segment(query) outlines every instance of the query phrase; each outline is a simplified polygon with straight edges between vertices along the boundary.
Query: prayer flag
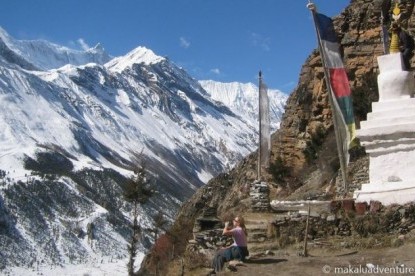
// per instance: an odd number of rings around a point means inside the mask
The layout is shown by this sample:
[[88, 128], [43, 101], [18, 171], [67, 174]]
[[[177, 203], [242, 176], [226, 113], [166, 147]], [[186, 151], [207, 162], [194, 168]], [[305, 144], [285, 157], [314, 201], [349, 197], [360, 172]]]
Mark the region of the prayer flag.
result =
[[[342, 146], [346, 159], [347, 157], [346, 165], [348, 161], [348, 149], [352, 147], [355, 136], [355, 124], [353, 110], [353, 105], [349, 83], [339, 50], [339, 46], [332, 19], [322, 14], [315, 12], [313, 12], [314, 17], [320, 44], [320, 49], [324, 67], [325, 67], [326, 76], [329, 80], [329, 90], [333, 99], [333, 115], [338, 123], [338, 131], [340, 134], [343, 145]], [[345, 131], [344, 135], [341, 134]]]
[[267, 88], [266, 84], [262, 80], [262, 78], [260, 74], [259, 85], [259, 111], [260, 131], [259, 129], [260, 135], [260, 150], [259, 155], [260, 159], [259, 162], [261, 167], [267, 168], [269, 167], [270, 151], [271, 146], [270, 127], [269, 101]]

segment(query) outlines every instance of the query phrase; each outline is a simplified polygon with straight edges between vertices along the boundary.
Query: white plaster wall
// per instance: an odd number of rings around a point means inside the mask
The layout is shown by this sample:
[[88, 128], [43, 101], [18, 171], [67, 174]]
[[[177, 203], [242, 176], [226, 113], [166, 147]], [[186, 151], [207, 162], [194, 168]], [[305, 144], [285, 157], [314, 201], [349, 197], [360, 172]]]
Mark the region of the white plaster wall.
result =
[[376, 156], [370, 156], [369, 175], [370, 183], [376, 183], [395, 182], [399, 179], [402, 181], [408, 181], [415, 180], [415, 153], [414, 149], [409, 151], [399, 151], [387, 154]]

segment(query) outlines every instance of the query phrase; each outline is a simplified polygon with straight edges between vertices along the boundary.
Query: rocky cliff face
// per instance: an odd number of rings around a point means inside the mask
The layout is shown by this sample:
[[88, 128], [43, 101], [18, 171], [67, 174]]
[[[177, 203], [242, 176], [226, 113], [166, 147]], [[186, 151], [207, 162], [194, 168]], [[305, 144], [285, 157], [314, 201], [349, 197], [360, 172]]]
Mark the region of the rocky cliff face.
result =
[[[285, 111], [279, 130], [273, 135], [272, 154], [272, 163], [276, 172], [265, 172], [264, 178], [278, 187], [286, 187], [290, 191], [282, 193], [280, 188], [275, 191], [277, 197], [284, 197], [305, 184], [312, 178], [317, 182], [327, 184], [334, 181], [339, 167], [330, 107], [324, 77], [324, 72], [318, 50], [314, 50], [310, 55], [301, 70], [297, 87], [288, 98]], [[367, 0], [355, 0], [338, 16], [334, 18], [334, 22], [344, 56], [344, 63], [352, 90], [357, 128], [359, 128], [359, 122], [364, 119], [370, 108], [371, 101], [377, 100], [377, 87], [376, 78], [378, 73], [377, 56], [384, 54], [381, 39], [380, 12], [380, 4]], [[196, 202], [199, 194], [206, 194], [207, 189], [226, 178], [229, 183], [228, 193], [218, 192], [226, 202], [215, 199], [215, 204], [219, 206], [218, 213], [240, 202], [236, 191], [244, 191], [243, 187], [253, 181], [256, 177], [256, 153], [252, 153], [225, 176], [211, 180], [209, 184], [196, 193], [191, 202]], [[365, 158], [356, 159], [353, 155], [349, 171], [356, 172], [349, 175], [353, 183], [365, 180], [354, 166], [362, 167], [361, 163], [367, 162]], [[210, 200], [205, 200], [205, 205], [211, 204]], [[241, 192], [239, 196], [244, 197], [246, 193]], [[183, 209], [183, 214], [189, 210]]]
[[[263, 176], [272, 185], [271, 199], [283, 199], [328, 198], [336, 196], [333, 190], [327, 189], [336, 183], [341, 186], [339, 178], [339, 166], [331, 114], [321, 59], [316, 49], [310, 54], [301, 70], [297, 87], [289, 97], [279, 130], [273, 135], [271, 170]], [[333, 19], [341, 46], [353, 96], [356, 125], [359, 129], [360, 121], [366, 119], [366, 115], [370, 108], [370, 103], [378, 99], [376, 78], [378, 73], [377, 57], [383, 54], [380, 19], [381, 11], [379, 1], [365, 0], [352, 0], [349, 6], [338, 16]], [[229, 174], [223, 174], [212, 180], [198, 191], [182, 208], [177, 218], [177, 223], [193, 221], [208, 207], [217, 209], [217, 214], [221, 219], [231, 214], [247, 212], [250, 208], [249, 185], [256, 179], [256, 152], [241, 161]], [[353, 154], [349, 166], [350, 190], [368, 181], [367, 169], [369, 161], [361, 149], [357, 154]], [[407, 29], [412, 33], [415, 28], [414, 15], [412, 15]], [[187, 229], [187, 234], [191, 235], [191, 229]]]
[[[304, 152], [310, 139], [319, 131], [329, 134], [332, 130], [331, 110], [328, 101], [328, 97], [320, 55], [318, 51], [314, 51], [308, 58], [301, 71], [297, 87], [288, 100], [286, 109], [278, 136], [273, 148], [274, 155], [280, 157], [288, 167], [292, 168], [295, 173], [301, 172], [308, 165]], [[347, 71], [355, 103], [357, 99], [353, 92], [362, 88], [367, 88], [368, 84], [377, 73], [377, 56], [382, 55], [383, 51], [381, 40], [381, 31], [379, 19], [380, 15], [380, 8], [372, 1], [359, 0], [351, 2], [350, 6], [343, 11], [334, 21], [344, 55], [344, 65]], [[356, 113], [357, 126], [362, 116], [359, 108]]]

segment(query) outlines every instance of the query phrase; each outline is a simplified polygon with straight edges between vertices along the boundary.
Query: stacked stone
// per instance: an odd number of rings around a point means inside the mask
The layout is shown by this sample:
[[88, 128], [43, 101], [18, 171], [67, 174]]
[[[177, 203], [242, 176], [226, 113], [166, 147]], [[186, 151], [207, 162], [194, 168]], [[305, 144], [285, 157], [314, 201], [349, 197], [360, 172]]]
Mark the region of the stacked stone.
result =
[[352, 233], [352, 228], [349, 220], [341, 219], [339, 222], [336, 234], [340, 236], [350, 236]]
[[212, 207], [208, 207], [203, 211], [203, 215], [201, 216], [206, 217], [215, 217], [217, 216], [217, 212], [216, 208]]
[[349, 181], [348, 185], [347, 190], [343, 189], [345, 188], [343, 182], [340, 171], [339, 171], [338, 175], [336, 179], [336, 195], [344, 195], [348, 194], [352, 195], [354, 191], [359, 190], [363, 184], [369, 182], [369, 157], [365, 156], [353, 162], [350, 162], [348, 166], [348, 173]]
[[222, 235], [222, 229], [215, 229], [211, 230], [208, 230], [199, 232], [194, 234], [195, 237], [194, 240], [188, 241], [192, 244], [195, 244], [200, 250], [207, 249], [215, 249], [227, 246], [228, 245], [232, 244], [232, 240], [233, 239], [228, 236]]
[[415, 229], [415, 205], [407, 204], [402, 206], [398, 205], [390, 207], [387, 211], [383, 212], [385, 220], [382, 225], [385, 225], [385, 231], [390, 233], [392, 232], [396, 232], [400, 234], [405, 234]]
[[222, 227], [222, 223], [217, 217], [217, 212], [215, 208], [211, 207], [207, 207], [207, 208], [203, 210], [202, 215], [195, 220], [195, 223], [193, 229], [193, 233], [197, 233], [205, 230], [209, 230], [213, 229], [220, 228]]
[[189, 243], [194, 245], [201, 252], [206, 249], [215, 249], [229, 245], [232, 243], [232, 238], [222, 235], [224, 224], [216, 217], [217, 213], [216, 209], [212, 207], [207, 207], [203, 212], [201, 216], [196, 219], [193, 229], [193, 240], [190, 240]]
[[266, 182], [256, 181], [251, 184], [250, 192], [251, 204], [252, 211], [261, 212], [265, 212], [269, 211], [270, 207], [269, 192], [269, 188]]
[[[415, 236], [415, 205], [411, 204], [379, 208], [376, 212], [368, 212], [363, 215], [350, 216], [353, 218], [343, 215], [344, 211], [333, 213], [321, 212], [311, 212], [309, 222], [308, 239], [316, 241], [332, 236], [351, 236], [355, 235], [366, 236], [369, 234], [382, 233], [394, 233], [404, 235]], [[304, 240], [307, 217], [307, 213], [293, 212], [291, 213], [277, 216], [273, 223], [276, 233], [276, 237], [282, 245], [290, 244]], [[374, 221], [376, 221], [376, 225], [372, 225]]]
[[[337, 218], [333, 215], [327, 216], [323, 214], [310, 214], [308, 234], [308, 239], [313, 240], [317, 240], [326, 238], [330, 236], [336, 235], [340, 236], [351, 235], [350, 226], [347, 220]], [[274, 225], [276, 227], [277, 239], [284, 245], [303, 241], [305, 235], [305, 231], [307, 219], [307, 215], [302, 215], [298, 213], [281, 216], [275, 220]]]

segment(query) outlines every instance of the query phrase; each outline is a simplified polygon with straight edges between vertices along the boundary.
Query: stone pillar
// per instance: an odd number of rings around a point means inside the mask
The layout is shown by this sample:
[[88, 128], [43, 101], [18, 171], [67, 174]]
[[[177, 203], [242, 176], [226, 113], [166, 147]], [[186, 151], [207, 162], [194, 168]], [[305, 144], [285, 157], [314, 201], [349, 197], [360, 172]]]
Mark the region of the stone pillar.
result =
[[261, 212], [268, 212], [270, 208], [270, 204], [269, 193], [270, 192], [267, 182], [256, 181], [251, 184], [250, 192], [251, 204], [252, 211]]
[[372, 112], [367, 115], [367, 121], [361, 121], [361, 128], [357, 131], [357, 135], [369, 156], [369, 183], [363, 184], [361, 190], [355, 191], [354, 196], [357, 202], [380, 201], [384, 206], [395, 203], [402, 204], [415, 200], [415, 101], [413, 97], [415, 82], [412, 72], [404, 71], [401, 53], [395, 53], [378, 57], [380, 73], [378, 77], [379, 101], [372, 103]]

